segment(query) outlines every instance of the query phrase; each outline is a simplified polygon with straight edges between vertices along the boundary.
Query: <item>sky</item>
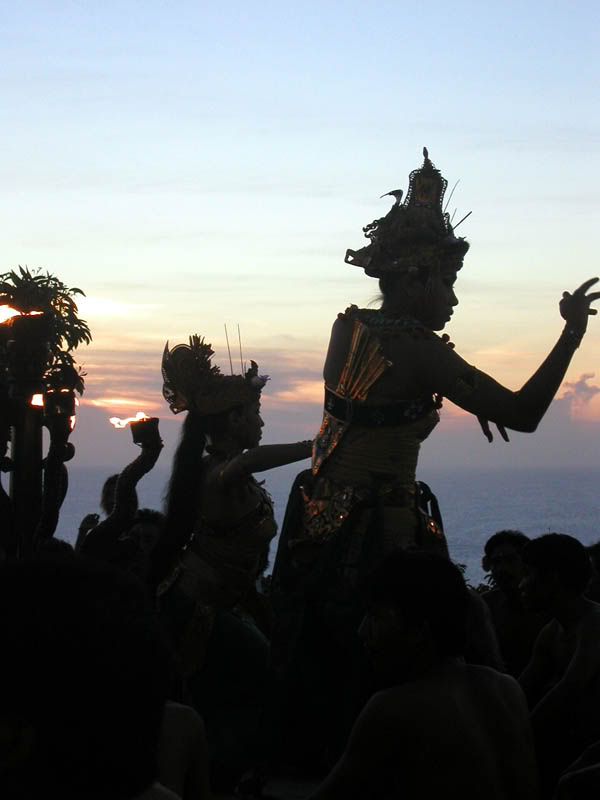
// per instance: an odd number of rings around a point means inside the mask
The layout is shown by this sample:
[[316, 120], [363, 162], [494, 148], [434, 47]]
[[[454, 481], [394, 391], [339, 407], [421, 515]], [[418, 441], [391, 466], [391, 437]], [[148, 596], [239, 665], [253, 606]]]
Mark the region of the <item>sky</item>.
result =
[[[47, 269], [87, 293], [79, 309], [92, 328], [94, 343], [76, 354], [88, 375], [75, 440], [78, 464], [110, 464], [125, 457], [127, 434], [109, 429], [107, 417], [143, 410], [159, 417], [170, 455], [179, 429], [161, 396], [160, 359], [164, 343], [184, 341], [191, 332], [206, 336], [226, 369], [225, 323], [236, 341], [239, 323], [245, 358], [254, 358], [271, 377], [264, 399], [267, 442], [312, 437], [320, 423], [322, 396], [321, 370], [332, 321], [349, 304], [367, 305], [377, 297], [377, 283], [343, 261], [344, 252], [363, 245], [362, 227], [389, 210], [388, 189], [407, 188], [409, 171], [421, 165], [423, 145], [452, 186], [459, 181], [449, 209], [459, 218], [473, 211], [459, 230], [472, 244], [456, 288], [461, 302], [448, 331], [461, 355], [511, 388], [518, 389], [541, 362], [563, 327], [557, 308], [561, 293], [600, 273], [597, 242], [600, 174], [599, 46], [600, 8], [591, 2], [321, 2], [67, 2], [6, 4], [0, 17], [3, 68], [0, 86], [0, 212], [3, 222], [2, 271], [20, 264]], [[447, 403], [442, 423], [424, 450], [424, 464], [598, 465], [600, 412], [600, 323], [594, 318], [553, 408], [536, 434], [489, 445], [473, 420]]]

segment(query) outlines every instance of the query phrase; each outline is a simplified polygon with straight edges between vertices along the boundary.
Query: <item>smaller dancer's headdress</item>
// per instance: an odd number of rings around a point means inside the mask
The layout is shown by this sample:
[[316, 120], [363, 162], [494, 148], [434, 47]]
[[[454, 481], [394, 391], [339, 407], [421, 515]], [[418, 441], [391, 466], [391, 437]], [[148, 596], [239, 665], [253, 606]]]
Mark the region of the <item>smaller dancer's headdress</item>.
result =
[[432, 268], [442, 264], [460, 268], [469, 245], [465, 239], [455, 237], [448, 213], [443, 210], [443, 200], [447, 185], [447, 181], [429, 159], [428, 150], [423, 148], [424, 162], [421, 168], [413, 170], [410, 174], [408, 191], [404, 202], [400, 203], [402, 192], [398, 190], [388, 193], [396, 197], [396, 202], [386, 216], [367, 225], [363, 230], [370, 243], [357, 251], [348, 249], [345, 258], [346, 263], [362, 267], [371, 277], [381, 277], [385, 274], [405, 271], [411, 268]]
[[168, 341], [164, 349], [161, 368], [163, 379], [163, 395], [175, 415], [185, 410], [193, 410], [202, 415], [213, 415], [222, 413], [241, 405], [257, 401], [265, 384], [269, 378], [265, 375], [258, 375], [258, 366], [255, 361], [250, 361], [250, 367], [244, 374], [232, 375], [224, 375], [218, 366], [211, 364], [211, 358], [214, 354], [212, 347], [197, 335], [191, 335], [188, 344], [178, 344], [170, 350]]

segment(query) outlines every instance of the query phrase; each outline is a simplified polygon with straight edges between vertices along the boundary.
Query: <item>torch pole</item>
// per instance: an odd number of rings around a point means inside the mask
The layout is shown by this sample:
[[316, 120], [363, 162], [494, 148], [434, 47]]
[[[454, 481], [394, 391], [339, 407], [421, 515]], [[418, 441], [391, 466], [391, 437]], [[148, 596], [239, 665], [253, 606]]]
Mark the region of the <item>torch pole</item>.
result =
[[10, 479], [10, 492], [18, 541], [18, 558], [28, 557], [33, 552], [33, 538], [40, 517], [42, 500], [42, 461], [43, 457], [42, 438], [42, 410], [27, 403], [17, 403], [15, 424], [12, 429], [11, 454], [14, 466]]

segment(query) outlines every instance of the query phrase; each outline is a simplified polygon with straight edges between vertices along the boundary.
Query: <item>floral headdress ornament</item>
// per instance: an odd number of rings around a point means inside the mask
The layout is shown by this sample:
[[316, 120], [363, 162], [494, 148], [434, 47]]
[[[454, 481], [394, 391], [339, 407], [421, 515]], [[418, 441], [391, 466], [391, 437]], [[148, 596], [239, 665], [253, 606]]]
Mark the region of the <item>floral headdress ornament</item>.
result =
[[173, 413], [192, 410], [202, 415], [212, 415], [225, 412], [237, 406], [258, 400], [269, 376], [258, 374], [258, 364], [251, 360], [249, 369], [238, 375], [224, 375], [218, 367], [210, 362], [214, 352], [211, 345], [198, 335], [190, 335], [188, 344], [179, 344], [170, 349], [168, 341], [164, 348], [161, 367], [163, 379], [163, 395]]
[[374, 221], [362, 229], [370, 243], [357, 251], [347, 249], [345, 263], [362, 267], [368, 276], [379, 277], [392, 272], [402, 272], [421, 267], [430, 269], [445, 264], [459, 270], [470, 244], [463, 238], [455, 236], [449, 215], [443, 208], [443, 199], [448, 183], [429, 158], [428, 150], [423, 148], [424, 164], [410, 173], [408, 190], [405, 200], [401, 203], [403, 193], [400, 189], [387, 193], [395, 197], [395, 202], [386, 216]]

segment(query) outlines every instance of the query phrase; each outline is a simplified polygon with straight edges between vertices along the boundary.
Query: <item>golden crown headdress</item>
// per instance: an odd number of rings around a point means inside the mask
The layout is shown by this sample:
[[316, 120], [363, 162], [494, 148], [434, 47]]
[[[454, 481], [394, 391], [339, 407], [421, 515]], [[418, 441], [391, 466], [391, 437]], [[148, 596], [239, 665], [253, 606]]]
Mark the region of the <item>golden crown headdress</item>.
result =
[[447, 185], [447, 181], [429, 159], [428, 150], [423, 148], [424, 161], [423, 166], [410, 172], [408, 192], [402, 204], [402, 190], [388, 192], [397, 199], [386, 216], [367, 225], [362, 230], [371, 243], [356, 251], [347, 249], [345, 263], [362, 267], [368, 276], [378, 277], [391, 272], [400, 272], [412, 267], [430, 268], [445, 263], [459, 269], [470, 244], [463, 238], [456, 238], [448, 213], [443, 210], [443, 200]]
[[212, 364], [211, 359], [214, 354], [212, 347], [197, 335], [191, 335], [188, 344], [179, 344], [170, 349], [168, 341], [164, 349], [161, 367], [163, 379], [163, 395], [175, 415], [185, 410], [193, 410], [202, 415], [212, 415], [225, 412], [237, 406], [256, 401], [260, 398], [261, 392], [269, 377], [258, 373], [258, 366], [255, 361], [250, 361], [250, 368], [241, 375], [224, 375], [218, 366]]

